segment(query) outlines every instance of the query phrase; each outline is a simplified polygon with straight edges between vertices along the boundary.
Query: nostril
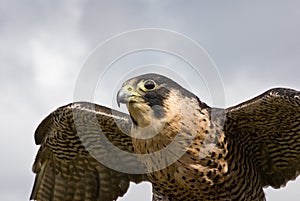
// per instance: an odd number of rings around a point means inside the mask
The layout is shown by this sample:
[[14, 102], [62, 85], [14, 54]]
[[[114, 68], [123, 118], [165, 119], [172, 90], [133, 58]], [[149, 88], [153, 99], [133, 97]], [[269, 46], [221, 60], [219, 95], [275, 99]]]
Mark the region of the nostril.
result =
[[127, 89], [129, 92], [133, 91], [133, 89], [130, 85]]

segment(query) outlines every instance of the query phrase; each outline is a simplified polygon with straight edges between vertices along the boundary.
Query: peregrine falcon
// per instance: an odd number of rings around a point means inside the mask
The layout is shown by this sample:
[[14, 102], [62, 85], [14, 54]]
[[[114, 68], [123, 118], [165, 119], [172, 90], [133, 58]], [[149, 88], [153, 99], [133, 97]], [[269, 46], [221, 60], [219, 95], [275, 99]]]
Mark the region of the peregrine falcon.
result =
[[[83, 102], [73, 103], [59, 108], [46, 117], [38, 127], [35, 133], [36, 144], [40, 146], [33, 168], [36, 178], [30, 199], [39, 200], [51, 200], [112, 201], [125, 194], [131, 181], [135, 182], [150, 181], [153, 186], [153, 201], [205, 201], [209, 200], [220, 201], [228, 200], [247, 201], [262, 201], [266, 199], [262, 188], [270, 186], [274, 188], [284, 187], [288, 181], [296, 179], [300, 171], [300, 92], [291, 89], [281, 88], [274, 88], [250, 100], [233, 107], [224, 109], [211, 107], [204, 103], [195, 95], [167, 77], [155, 74], [145, 74], [126, 81], [118, 93], [116, 102], [126, 104], [129, 115], [95, 104]], [[145, 174], [131, 174], [117, 171], [105, 166], [95, 159], [95, 155], [102, 157], [108, 157], [116, 167], [119, 161], [124, 161], [128, 169], [142, 166], [147, 170]], [[105, 139], [120, 149], [141, 156], [137, 159], [123, 156], [110, 150], [102, 143]], [[95, 129], [93, 118], [97, 118], [97, 123], [105, 136], [99, 135], [99, 130]], [[93, 149], [93, 155], [89, 150]]]

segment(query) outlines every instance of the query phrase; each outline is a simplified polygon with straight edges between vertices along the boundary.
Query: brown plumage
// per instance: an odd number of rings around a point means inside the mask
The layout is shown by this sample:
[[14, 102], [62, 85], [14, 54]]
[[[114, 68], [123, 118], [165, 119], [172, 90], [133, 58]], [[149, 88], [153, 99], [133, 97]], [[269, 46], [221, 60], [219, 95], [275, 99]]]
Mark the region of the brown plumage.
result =
[[[94, 158], [93, 154], [106, 158], [111, 157], [111, 163], [116, 166], [121, 162], [129, 167], [123, 168], [134, 168], [139, 165], [139, 161], [134, 160], [134, 158], [124, 158], [121, 154], [116, 154], [103, 143], [105, 136], [116, 146], [120, 149], [129, 152], [133, 152], [132, 142], [130, 137], [122, 132], [118, 127], [122, 128], [124, 132], [128, 132], [131, 126], [131, 122], [127, 115], [94, 104], [82, 102], [78, 102], [58, 108], [42, 121], [35, 133], [36, 144], [41, 144], [33, 168], [33, 172], [37, 174], [30, 199], [42, 201], [60, 201], [58, 200], [71, 201], [110, 201], [115, 200], [126, 192], [129, 186], [130, 181], [138, 183], [146, 179], [144, 175], [138, 175], [122, 173], [111, 169], [103, 165]], [[104, 136], [99, 135], [101, 128]], [[81, 137], [79, 132], [82, 132]]]
[[[148, 180], [154, 185], [154, 200], [168, 201], [191, 200], [255, 200], [260, 201], [265, 200], [263, 187], [271, 186], [277, 188], [284, 186], [288, 181], [296, 178], [300, 170], [300, 92], [294, 90], [279, 88], [270, 90], [255, 98], [239, 105], [225, 109], [212, 108], [203, 103], [193, 94], [166, 77], [154, 74], [147, 74], [128, 80], [123, 86], [118, 95], [118, 102], [126, 103], [131, 117], [122, 113], [89, 103], [76, 103], [59, 108], [48, 116], [37, 129], [35, 137], [37, 144], [41, 144], [33, 169], [37, 175], [31, 198], [38, 200], [77, 200], [92, 201], [96, 200], [105, 201], [115, 200], [126, 192], [130, 180], [137, 182]], [[111, 163], [118, 166], [118, 160], [125, 160], [126, 168], [145, 167], [148, 174], [134, 175], [113, 170], [101, 164], [94, 157], [110, 157]], [[141, 153], [149, 157], [132, 158], [123, 156], [109, 149], [105, 144], [103, 137], [95, 127], [95, 116], [99, 126], [108, 140], [117, 147], [130, 153]], [[83, 144], [92, 147], [90, 154]], [[164, 149], [169, 150], [161, 154], [154, 154]], [[129, 132], [134, 138], [124, 134]]]

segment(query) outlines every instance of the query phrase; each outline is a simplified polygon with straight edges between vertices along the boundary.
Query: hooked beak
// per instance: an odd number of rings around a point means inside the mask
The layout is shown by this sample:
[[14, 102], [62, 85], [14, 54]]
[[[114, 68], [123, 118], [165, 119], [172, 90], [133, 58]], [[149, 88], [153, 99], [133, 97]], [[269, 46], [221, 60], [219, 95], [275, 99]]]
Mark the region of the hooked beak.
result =
[[123, 88], [120, 89], [117, 94], [117, 101], [118, 107], [120, 107], [120, 103], [121, 103], [125, 104], [129, 102], [130, 97], [133, 95], [130, 91], [123, 87]]
[[130, 85], [126, 85], [124, 86], [118, 91], [117, 96], [117, 103], [120, 108], [120, 103], [128, 104], [128, 103], [132, 101], [135, 102], [137, 97], [138, 97], [142, 96], [137, 92], [135, 88]]

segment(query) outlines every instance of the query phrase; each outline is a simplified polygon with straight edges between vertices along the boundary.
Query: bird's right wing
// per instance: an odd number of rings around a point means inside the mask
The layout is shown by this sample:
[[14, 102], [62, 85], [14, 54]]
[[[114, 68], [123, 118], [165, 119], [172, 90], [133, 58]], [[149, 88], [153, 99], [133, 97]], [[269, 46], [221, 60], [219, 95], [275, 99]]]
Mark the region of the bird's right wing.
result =
[[126, 134], [130, 132], [131, 121], [129, 116], [105, 107], [85, 102], [79, 102], [60, 107], [44, 119], [38, 127], [35, 133], [35, 138], [36, 144], [41, 144], [33, 166], [33, 171], [36, 175], [35, 181], [30, 200], [49, 201], [112, 201], [125, 194], [131, 181], [137, 183], [148, 180], [145, 174], [134, 174], [131, 172], [143, 172], [139, 168], [144, 168], [134, 155], [134, 149], [131, 141], [131, 137]]

